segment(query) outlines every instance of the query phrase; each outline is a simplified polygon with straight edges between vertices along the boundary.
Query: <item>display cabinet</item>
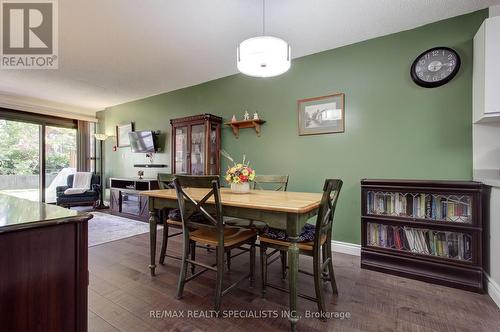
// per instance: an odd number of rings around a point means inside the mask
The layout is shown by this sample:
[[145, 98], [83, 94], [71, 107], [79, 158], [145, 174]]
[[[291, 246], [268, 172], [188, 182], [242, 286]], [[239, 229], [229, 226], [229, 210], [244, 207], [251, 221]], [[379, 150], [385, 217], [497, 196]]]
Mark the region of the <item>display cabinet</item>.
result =
[[172, 162], [172, 174], [211, 175], [216, 175], [220, 174], [220, 160], [221, 130], [222, 118], [209, 114], [198, 115], [180, 118], [170, 120], [172, 137], [171, 142], [172, 146], [171, 150]]
[[478, 292], [484, 292], [483, 255], [482, 185], [477, 182], [445, 181], [377, 180], [361, 180], [362, 200], [362, 248], [361, 267], [366, 268]]

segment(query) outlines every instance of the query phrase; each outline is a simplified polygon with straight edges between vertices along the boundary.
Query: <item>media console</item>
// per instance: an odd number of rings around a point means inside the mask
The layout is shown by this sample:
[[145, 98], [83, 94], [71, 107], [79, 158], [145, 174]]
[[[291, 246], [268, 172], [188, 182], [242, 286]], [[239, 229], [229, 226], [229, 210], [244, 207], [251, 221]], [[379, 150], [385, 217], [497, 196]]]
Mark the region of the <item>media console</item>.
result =
[[149, 218], [148, 201], [147, 197], [140, 196], [138, 192], [148, 190], [155, 190], [159, 188], [157, 179], [119, 178], [110, 178], [110, 209], [114, 215], [115, 214], [147, 222]]

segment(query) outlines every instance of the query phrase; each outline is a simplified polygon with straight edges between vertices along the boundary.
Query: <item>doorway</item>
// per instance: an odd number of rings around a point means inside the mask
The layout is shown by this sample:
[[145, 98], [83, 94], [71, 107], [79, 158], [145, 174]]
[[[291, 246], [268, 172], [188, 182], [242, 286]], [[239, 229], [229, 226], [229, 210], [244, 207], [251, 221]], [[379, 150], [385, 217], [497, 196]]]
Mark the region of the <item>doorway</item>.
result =
[[49, 118], [44, 118], [40, 116], [21, 116], [22, 112], [13, 115], [13, 111], [1, 112], [0, 113], [0, 193], [6, 194], [35, 201], [50, 203], [56, 203], [56, 187], [66, 185], [67, 176], [76, 172], [77, 164], [77, 126], [76, 121], [63, 119], [53, 121]]

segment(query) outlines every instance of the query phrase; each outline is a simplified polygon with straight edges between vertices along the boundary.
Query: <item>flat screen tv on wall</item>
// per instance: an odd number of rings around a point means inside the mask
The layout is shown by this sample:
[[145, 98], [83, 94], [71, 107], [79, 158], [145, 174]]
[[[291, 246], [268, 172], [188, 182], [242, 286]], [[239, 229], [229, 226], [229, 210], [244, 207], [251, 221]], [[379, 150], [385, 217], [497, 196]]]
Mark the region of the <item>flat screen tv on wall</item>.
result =
[[157, 148], [156, 139], [154, 132], [150, 131], [135, 131], [129, 133], [131, 148], [132, 152], [139, 153], [151, 153], [156, 152]]

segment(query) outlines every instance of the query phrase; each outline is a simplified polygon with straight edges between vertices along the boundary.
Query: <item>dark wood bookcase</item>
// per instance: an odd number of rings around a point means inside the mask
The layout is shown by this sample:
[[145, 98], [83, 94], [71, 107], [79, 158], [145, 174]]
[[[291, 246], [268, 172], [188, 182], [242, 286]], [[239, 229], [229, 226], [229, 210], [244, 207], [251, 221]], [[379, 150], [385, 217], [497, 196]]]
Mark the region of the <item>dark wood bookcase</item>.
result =
[[481, 183], [475, 182], [453, 181], [387, 180], [363, 179], [361, 183], [361, 230], [362, 234], [361, 267], [447, 286], [483, 293], [484, 289], [483, 260], [483, 229], [482, 206], [483, 187]]

